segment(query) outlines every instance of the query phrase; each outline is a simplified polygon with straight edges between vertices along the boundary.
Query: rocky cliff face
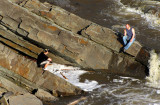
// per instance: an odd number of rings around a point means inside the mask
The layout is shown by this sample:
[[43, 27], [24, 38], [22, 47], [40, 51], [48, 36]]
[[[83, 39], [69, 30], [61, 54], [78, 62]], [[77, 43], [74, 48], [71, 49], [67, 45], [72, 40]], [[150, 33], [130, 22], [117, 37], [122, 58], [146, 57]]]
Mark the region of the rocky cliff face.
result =
[[[64, 64], [69, 64], [74, 66], [78, 66], [86, 69], [101, 70], [106, 72], [131, 76], [142, 77], [146, 76], [145, 72], [148, 58], [149, 58], [149, 53], [137, 42], [134, 43], [127, 52], [129, 54], [118, 54], [119, 50], [122, 46], [117, 35], [112, 30], [98, 25], [90, 21], [83, 19], [56, 6], [46, 3], [47, 2], [42, 3], [37, 0], [4, 0], [0, 2], [0, 55], [1, 53], [0, 59], [1, 63], [0, 64], [1, 68], [0, 71], [2, 75], [2, 78], [8, 78], [15, 81], [20, 84], [24, 85], [23, 91], [24, 93], [30, 91], [41, 88], [44, 90], [49, 90], [54, 96], [63, 95], [75, 95], [81, 93], [81, 89], [78, 88], [50, 73], [46, 72], [42, 75], [41, 71], [36, 65], [34, 61], [25, 57], [26, 56], [30, 58], [35, 59], [40, 52], [41, 52], [43, 48], [49, 48], [51, 52], [49, 56], [53, 59], [53, 62]], [[1, 86], [5, 88], [14, 92], [14, 90], [9, 89], [9, 87], [5, 85], [3, 81], [1, 81]]]
[[[92, 22], [83, 19], [58, 7], [51, 5], [46, 2], [42, 3], [37, 0], [11, 0], [11, 2], [5, 1], [1, 2], [0, 6], [1, 10], [0, 12], [1, 16], [1, 36], [3, 42], [12, 47], [36, 59], [37, 54], [41, 51], [41, 48], [49, 48], [52, 52], [51, 56], [55, 62], [64, 64], [68, 63], [85, 68], [98, 69], [111, 70], [121, 74], [124, 74], [120, 70], [132, 76], [139, 75], [127, 72], [127, 68], [133, 68], [129, 66], [132, 65], [135, 72], [139, 68], [145, 67], [141, 64], [146, 64], [147, 58], [149, 56], [147, 52], [138, 43], [134, 43], [134, 44], [127, 52], [130, 56], [122, 54], [118, 54], [119, 49], [122, 45], [113, 31], [107, 28], [98, 25]], [[114, 67], [110, 66], [114, 64]], [[137, 66], [133, 66], [134, 63]]]

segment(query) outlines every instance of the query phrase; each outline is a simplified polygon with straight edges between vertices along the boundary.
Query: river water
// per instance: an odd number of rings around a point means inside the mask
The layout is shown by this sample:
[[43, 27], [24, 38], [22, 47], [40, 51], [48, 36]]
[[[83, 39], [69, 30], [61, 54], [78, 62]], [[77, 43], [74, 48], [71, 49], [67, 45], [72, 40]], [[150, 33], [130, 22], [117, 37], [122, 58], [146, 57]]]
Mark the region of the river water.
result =
[[[120, 76], [117, 75], [107, 74], [99, 72], [77, 72], [71, 73], [76, 75], [76, 80], [75, 84], [89, 93], [86, 100], [80, 102], [78, 105], [133, 105], [131, 104], [140, 105], [160, 105], [160, 72], [160, 56], [152, 51], [151, 54], [152, 55], [149, 62], [150, 76], [145, 79], [136, 78]], [[142, 12], [141, 7], [143, 7], [143, 2], [151, 0], [44, 0], [46, 1], [63, 8], [81, 17], [92, 21], [98, 24], [109, 28], [113, 28], [113, 26], [117, 26], [125, 28], [125, 25], [128, 23], [135, 28], [136, 32], [136, 40], [140, 42], [140, 43], [149, 50], [155, 49], [158, 53], [160, 50], [160, 19], [155, 15], [150, 14]], [[51, 104], [59, 105], [65, 105], [78, 98], [82, 96], [75, 96], [77, 97], [72, 97], [60, 98], [60, 100]], [[123, 29], [116, 30], [123, 33]], [[158, 6], [155, 8], [160, 8]], [[74, 81], [70, 81], [71, 83]], [[39, 1], [45, 1], [41, 0]], [[156, 0], [158, 2], [160, 1]]]

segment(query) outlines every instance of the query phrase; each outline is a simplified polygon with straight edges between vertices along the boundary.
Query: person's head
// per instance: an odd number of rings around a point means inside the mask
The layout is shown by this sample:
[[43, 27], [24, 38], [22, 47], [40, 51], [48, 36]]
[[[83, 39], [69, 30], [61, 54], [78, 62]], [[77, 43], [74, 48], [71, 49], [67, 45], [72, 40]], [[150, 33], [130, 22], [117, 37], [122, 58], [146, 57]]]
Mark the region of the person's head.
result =
[[43, 50], [44, 54], [48, 54], [49, 50], [50, 49], [45, 49]]
[[128, 24], [126, 24], [126, 29], [130, 29], [130, 25]]

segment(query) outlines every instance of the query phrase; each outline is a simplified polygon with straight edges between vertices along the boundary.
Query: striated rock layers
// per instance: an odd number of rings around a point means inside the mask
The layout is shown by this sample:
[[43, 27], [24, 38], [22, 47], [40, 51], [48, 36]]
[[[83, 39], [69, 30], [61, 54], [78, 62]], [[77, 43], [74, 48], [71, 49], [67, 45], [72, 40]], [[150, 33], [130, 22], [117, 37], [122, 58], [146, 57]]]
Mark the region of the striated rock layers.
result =
[[[30, 91], [36, 90], [37, 96], [42, 97], [39, 94], [50, 91], [49, 92], [54, 96], [62, 95], [66, 96], [71, 95], [75, 95], [81, 93], [81, 89], [74, 86], [62, 79], [46, 71], [42, 76], [42, 71], [37, 67], [34, 61], [29, 58], [35, 59], [40, 52], [41, 52], [43, 48], [49, 48], [51, 52], [49, 56], [53, 59], [53, 62], [64, 64], [69, 64], [74, 66], [78, 66], [85, 69], [92, 69], [96, 71], [102, 70], [106, 72], [130, 76], [140, 77], [144, 78], [146, 76], [145, 72], [149, 55], [149, 53], [136, 41], [129, 49], [126, 54], [118, 54], [119, 50], [122, 46], [117, 35], [115, 35], [115, 32], [110, 29], [103, 27], [92, 22], [81, 18], [58, 7], [45, 2], [43, 4], [37, 0], [2, 0], [0, 3], [0, 55], [1, 53], [0, 59], [1, 63], [0, 64], [1, 70], [0, 68], [1, 76], [2, 80], [0, 81], [2, 85], [1, 86], [15, 93], [20, 92], [16, 90], [24, 90], [19, 94], [24, 94]], [[15, 82], [21, 86], [14, 90], [8, 86], [4, 81]], [[21, 89], [22, 85], [25, 87]], [[6, 80], [7, 77], [10, 80]]]
[[[76, 95], [81, 94], [82, 90], [79, 88], [74, 86], [68, 82], [61, 78], [47, 71], [45, 71], [42, 75], [42, 70], [38, 68], [37, 69], [36, 62], [21, 55], [20, 55], [15, 51], [2, 44], [0, 44], [0, 60], [1, 64], [0, 69], [0, 87], [2, 87], [3, 92], [12, 91], [14, 95], [21, 95], [23, 94], [24, 96], [17, 96], [18, 99], [18, 97], [23, 97], [25, 98], [25, 94], [32, 93], [39, 98], [45, 101], [48, 101], [55, 100], [57, 99], [53, 96], [65, 96]], [[7, 99], [12, 100], [12, 97], [16, 97], [16, 96], [11, 96], [11, 97]], [[22, 102], [24, 101], [20, 100], [18, 101]], [[14, 100], [16, 103], [16, 98]], [[9, 104], [12, 105], [16, 105], [14, 104]], [[28, 97], [31, 96], [30, 94]], [[1, 88], [0, 90], [1, 92]]]

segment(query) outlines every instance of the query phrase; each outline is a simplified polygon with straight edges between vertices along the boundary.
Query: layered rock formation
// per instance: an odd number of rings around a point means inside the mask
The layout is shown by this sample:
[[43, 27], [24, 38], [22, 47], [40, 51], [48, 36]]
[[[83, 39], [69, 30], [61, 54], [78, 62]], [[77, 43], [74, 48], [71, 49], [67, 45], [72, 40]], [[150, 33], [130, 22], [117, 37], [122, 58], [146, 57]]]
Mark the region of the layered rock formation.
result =
[[[42, 3], [36, 0], [26, 0], [28, 1], [12, 0], [13, 3], [6, 1], [3, 3], [1, 3], [1, 8], [4, 8], [1, 11], [1, 22], [4, 32], [5, 28], [9, 29], [12, 33], [14, 37], [17, 37], [17, 40], [21, 37], [21, 42], [19, 41], [13, 41], [15, 45], [21, 46], [24, 50], [18, 49], [24, 53], [35, 58], [38, 53], [40, 48], [49, 48], [53, 54], [52, 55], [53, 60], [54, 58], [61, 59], [61, 61], [54, 60], [55, 62], [60, 63], [71, 63], [77, 66], [80, 66], [84, 68], [99, 69], [111, 70], [113, 68], [109, 65], [115, 64], [114, 68], [118, 68], [119, 64], [123, 62], [134, 61], [134, 64], [142, 66], [140, 63], [144, 63], [143, 59], [139, 58], [143, 56], [137, 56], [140, 55], [145, 55], [140, 53], [145, 52], [140, 45], [136, 43], [128, 50], [128, 53], [134, 57], [118, 54], [119, 49], [123, 46], [118, 40], [118, 38], [113, 31], [107, 28], [98, 25], [92, 22], [85, 20], [81, 18], [58, 7], [51, 5], [47, 3]], [[11, 38], [5, 33], [1, 32], [2, 36], [7, 40], [7, 39], [11, 41], [16, 39]], [[120, 69], [124, 71], [129, 67], [130, 63], [123, 65]], [[123, 73], [118, 70], [114, 70], [118, 73]], [[143, 57], [149, 57], [146, 55]], [[120, 58], [122, 60], [116, 60]], [[25, 44], [22, 42], [25, 41]], [[2, 6], [5, 4], [6, 6]]]
[[19, 53], [15, 51], [2, 44], [0, 44], [0, 56], [1, 54], [0, 60], [1, 64], [0, 69], [0, 87], [2, 87], [6, 89], [7, 91], [11, 91], [15, 94], [13, 95], [19, 95], [28, 93], [32, 93], [36, 95], [39, 98], [45, 100], [53, 100], [57, 99], [53, 96], [65, 96], [81, 94], [82, 90], [74, 86], [68, 82], [57, 76], [47, 71], [42, 74], [42, 70], [39, 68], [37, 68], [36, 62], [23, 56], [18, 54]]
[[[83, 19], [56, 6], [46, 3], [47, 2], [42, 3], [37, 0], [4, 0], [0, 2], [0, 54], [1, 78], [5, 78], [0, 81], [2, 87], [19, 94], [24, 94], [27, 92], [33, 92], [34, 89], [37, 93], [37, 97], [41, 98], [39, 94], [49, 91], [48, 96], [49, 98], [51, 94], [54, 96], [64, 95], [64, 96], [80, 94], [82, 90], [74, 86], [66, 81], [46, 71], [42, 76], [42, 71], [37, 67], [34, 61], [37, 56], [42, 50], [44, 48], [49, 48], [51, 52], [49, 56], [53, 59], [54, 62], [62, 64], [69, 64], [74, 66], [78, 66], [85, 69], [92, 69], [96, 71], [102, 70], [106, 72], [130, 76], [140, 77], [144, 78], [146, 76], [145, 72], [147, 64], [147, 61], [149, 57], [149, 53], [137, 42], [134, 43], [127, 52], [129, 54], [119, 54], [119, 49], [123, 46], [120, 42], [118, 37], [113, 30], [100, 26], [90, 21]], [[5, 81], [18, 83], [20, 87], [13, 86], [17, 89], [13, 90], [9, 85], [8, 87]], [[19, 93], [20, 90], [23, 93]]]

